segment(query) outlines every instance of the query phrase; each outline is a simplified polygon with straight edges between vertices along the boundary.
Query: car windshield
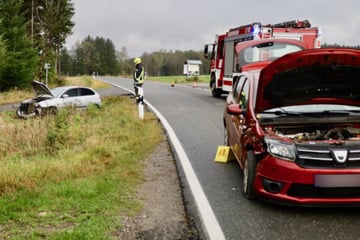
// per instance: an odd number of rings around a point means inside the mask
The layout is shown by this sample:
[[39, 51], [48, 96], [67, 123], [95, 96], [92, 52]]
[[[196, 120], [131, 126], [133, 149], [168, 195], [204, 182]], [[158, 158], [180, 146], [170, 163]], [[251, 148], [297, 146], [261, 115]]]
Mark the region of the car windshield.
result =
[[59, 87], [51, 89], [51, 91], [54, 97], [56, 98], [60, 96], [63, 92], [66, 87]]
[[289, 53], [299, 51], [304, 49], [300, 46], [289, 43], [277, 42], [267, 42], [265, 43], [264, 43], [253, 46], [246, 48], [239, 52], [238, 57], [238, 61], [241, 67], [247, 64], [248, 64], [265, 61], [274, 60], [283, 56]]

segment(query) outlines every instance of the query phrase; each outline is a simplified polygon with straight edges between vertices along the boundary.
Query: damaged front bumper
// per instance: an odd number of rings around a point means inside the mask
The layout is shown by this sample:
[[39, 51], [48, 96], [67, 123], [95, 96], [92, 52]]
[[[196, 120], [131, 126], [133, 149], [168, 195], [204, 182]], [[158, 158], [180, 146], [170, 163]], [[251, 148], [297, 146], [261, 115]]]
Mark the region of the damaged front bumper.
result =
[[27, 101], [29, 102], [25, 102], [21, 103], [19, 107], [16, 111], [16, 115], [20, 118], [28, 118], [35, 117], [37, 114], [37, 110], [33, 102], [31, 101]]

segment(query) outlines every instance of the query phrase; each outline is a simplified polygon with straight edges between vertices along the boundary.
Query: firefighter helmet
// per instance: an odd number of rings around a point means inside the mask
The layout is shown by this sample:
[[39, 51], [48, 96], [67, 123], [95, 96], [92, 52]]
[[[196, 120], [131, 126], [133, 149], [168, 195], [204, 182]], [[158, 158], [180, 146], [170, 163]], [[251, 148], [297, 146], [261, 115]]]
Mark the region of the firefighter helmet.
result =
[[135, 58], [134, 60], [134, 64], [136, 64], [136, 65], [141, 63], [141, 59], [139, 58]]

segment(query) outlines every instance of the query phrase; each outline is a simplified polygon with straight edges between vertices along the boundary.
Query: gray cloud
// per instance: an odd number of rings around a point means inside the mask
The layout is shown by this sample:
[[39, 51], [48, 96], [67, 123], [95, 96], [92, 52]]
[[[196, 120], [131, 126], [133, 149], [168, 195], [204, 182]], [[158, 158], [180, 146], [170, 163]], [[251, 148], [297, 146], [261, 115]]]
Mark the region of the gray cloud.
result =
[[266, 0], [251, 1], [245, 0], [226, 0], [222, 1], [208, 0], [114, 0], [91, 1], [87, 0], [74, 0], [75, 10], [73, 35], [68, 38], [66, 46], [71, 47], [78, 41], [82, 40], [89, 35], [93, 37], [98, 36], [111, 39], [119, 50], [125, 46], [131, 58], [146, 52], [150, 53], [161, 49], [168, 50], [201, 50], [204, 44], [213, 42], [215, 34], [226, 32], [229, 28], [253, 22], [274, 23], [295, 19], [309, 19], [313, 26], [318, 26], [322, 31], [323, 42], [350, 45], [359, 45], [358, 36], [360, 32], [360, 14], [356, 13], [360, 6], [360, 1], [354, 0], [337, 1], [317, 0], [310, 1]]

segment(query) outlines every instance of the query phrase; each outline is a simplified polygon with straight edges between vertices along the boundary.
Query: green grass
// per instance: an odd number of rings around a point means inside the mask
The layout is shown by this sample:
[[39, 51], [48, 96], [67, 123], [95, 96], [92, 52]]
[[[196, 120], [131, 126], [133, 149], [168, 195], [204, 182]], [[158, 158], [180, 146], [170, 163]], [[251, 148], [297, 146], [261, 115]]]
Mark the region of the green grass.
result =
[[200, 83], [200, 82], [205, 83], [209, 83], [210, 78], [209, 75], [204, 75], [187, 77], [183, 75], [178, 75], [180, 76], [148, 76], [146, 79], [146, 80], [163, 82], [166, 83], [189, 83], [193, 83], [194, 81], [195, 80]]
[[75, 112], [71, 109], [62, 110], [58, 115], [49, 117], [24, 120], [16, 118], [13, 112], [0, 113], [1, 135], [6, 137], [0, 139], [0, 239], [115, 239], [114, 233], [121, 228], [121, 216], [132, 215], [136, 214], [142, 207], [136, 196], [136, 191], [144, 181], [144, 165], [142, 161], [156, 146], [162, 140], [163, 134], [156, 118], [146, 111], [144, 120], [139, 119], [136, 105], [132, 103], [130, 99], [125, 97], [113, 97], [104, 99], [102, 109], [90, 108], [86, 111]]

